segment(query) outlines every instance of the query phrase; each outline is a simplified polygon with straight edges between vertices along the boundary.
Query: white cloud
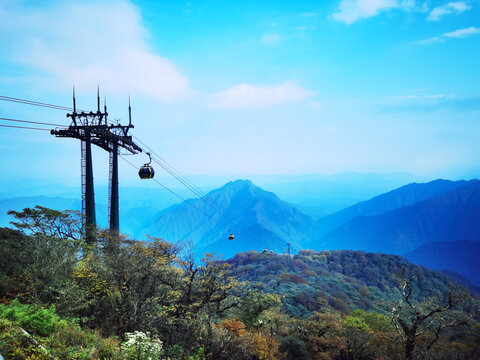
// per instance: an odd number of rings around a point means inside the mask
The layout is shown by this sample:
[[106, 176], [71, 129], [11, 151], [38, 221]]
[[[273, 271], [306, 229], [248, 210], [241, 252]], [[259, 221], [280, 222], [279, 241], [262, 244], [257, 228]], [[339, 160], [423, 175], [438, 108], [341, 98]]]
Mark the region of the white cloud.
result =
[[464, 2], [450, 2], [442, 6], [434, 8], [429, 14], [427, 18], [428, 21], [439, 21], [444, 15], [453, 14], [451, 13], [459, 14], [463, 12], [471, 9], [471, 6], [467, 4]]
[[350, 24], [356, 21], [364, 18], [368, 18], [376, 16], [382, 12], [395, 9], [409, 10], [415, 6], [415, 0], [342, 0], [339, 5], [339, 11], [333, 14], [332, 17], [334, 20]]
[[480, 28], [472, 27], [468, 27], [470, 28], [459, 29], [452, 32], [442, 34], [442, 35], [430, 38], [423, 40], [417, 42], [417, 44], [423, 45], [440, 42], [444, 42], [446, 39], [453, 38], [465, 38], [476, 34], [480, 34]]
[[313, 92], [299, 86], [294, 82], [285, 82], [278, 85], [265, 86], [259, 85], [242, 84], [236, 85], [224, 91], [211, 95], [209, 105], [213, 108], [241, 108], [245, 109], [254, 108], [264, 108], [282, 104], [302, 101], [313, 96]]
[[282, 41], [282, 37], [280, 35], [276, 34], [264, 34], [261, 40], [263, 44], [273, 44]]
[[57, 7], [41, 7], [37, 9], [0, 7], [0, 37], [11, 33], [12, 50], [9, 61], [31, 68], [40, 70], [51, 86], [66, 88], [75, 85], [79, 88], [95, 88], [98, 84], [106, 94], [122, 94], [131, 93], [156, 99], [167, 101], [189, 93], [190, 89], [188, 80], [171, 61], [158, 55], [152, 50], [147, 42], [149, 34], [141, 25], [141, 15], [136, 7], [125, 1], [102, 1], [81, 3], [59, 2]]
[[469, 28], [459, 29], [452, 32], [446, 33], [442, 35], [443, 37], [450, 38], [463, 38], [480, 33], [480, 28], [470, 27]]

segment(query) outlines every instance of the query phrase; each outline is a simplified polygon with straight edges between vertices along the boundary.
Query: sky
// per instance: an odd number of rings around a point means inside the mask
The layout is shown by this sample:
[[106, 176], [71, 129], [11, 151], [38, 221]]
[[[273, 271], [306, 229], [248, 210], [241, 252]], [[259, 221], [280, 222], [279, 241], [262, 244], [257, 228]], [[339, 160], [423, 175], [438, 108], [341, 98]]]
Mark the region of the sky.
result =
[[[252, 174], [332, 174], [346, 172], [409, 173], [432, 178], [470, 178], [480, 176], [480, 1], [362, 0], [274, 1], [163, 1], [146, 0], [43, 1], [3, 0], [0, 4], [0, 95], [71, 107], [72, 89], [75, 85], [78, 108], [95, 110], [97, 85], [107, 102], [109, 118], [127, 122], [129, 95], [132, 103], [133, 133], [185, 176], [205, 175], [247, 177]], [[56, 138], [47, 132], [0, 127], [0, 177], [4, 180], [31, 179], [32, 183], [78, 180], [80, 175], [80, 142], [73, 139]], [[0, 117], [69, 125], [66, 112], [0, 101]], [[94, 148], [94, 171], [97, 181], [108, 179], [108, 153]], [[137, 181], [137, 171], [121, 160], [120, 179], [126, 183]], [[127, 157], [137, 167], [148, 160], [144, 154]], [[19, 125], [1, 120], [0, 124]]]

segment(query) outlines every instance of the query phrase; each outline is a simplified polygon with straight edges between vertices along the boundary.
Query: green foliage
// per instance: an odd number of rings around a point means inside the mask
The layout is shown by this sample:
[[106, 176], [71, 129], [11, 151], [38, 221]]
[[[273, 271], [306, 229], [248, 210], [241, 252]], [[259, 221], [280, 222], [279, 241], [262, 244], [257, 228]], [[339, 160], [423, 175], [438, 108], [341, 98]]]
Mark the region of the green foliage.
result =
[[190, 356], [189, 356], [188, 360], [206, 360], [204, 348], [202, 347], [200, 347], [196, 353]]
[[[54, 358], [61, 359], [116, 359], [121, 353], [120, 343], [114, 339], [103, 338], [96, 332], [82, 329], [77, 325], [62, 319], [54, 312], [54, 307], [47, 309], [29, 305], [22, 305], [15, 299], [9, 306], [0, 306], [0, 353], [6, 355], [12, 359], [50, 359]], [[28, 330], [26, 334], [22, 329]]]
[[363, 318], [354, 316], [348, 316], [343, 320], [342, 324], [343, 328], [349, 331], [354, 331], [367, 333], [371, 333], [372, 331]]
[[241, 299], [240, 308], [236, 314], [237, 314], [240, 320], [248, 328], [256, 327], [265, 320], [262, 316], [268, 310], [280, 310], [281, 298], [279, 295], [260, 292], [260, 291], [251, 290], [247, 292], [246, 296]]
[[33, 342], [31, 338], [26, 334], [17, 326], [7, 319], [0, 318], [0, 354], [3, 354], [7, 359], [18, 360], [28, 359], [45, 360], [51, 360], [46, 351]]
[[0, 294], [5, 301], [11, 300], [15, 297], [31, 302], [49, 303], [56, 302], [58, 310], [63, 311], [62, 299], [66, 302], [76, 298], [76, 294], [71, 294], [71, 289], [68, 284], [83, 243], [79, 239], [79, 214], [69, 211], [61, 212], [37, 206], [33, 209], [27, 208], [21, 212], [9, 211], [8, 213], [14, 216], [16, 221], [11, 222], [19, 230], [0, 229], [0, 255], [7, 260], [0, 265], [0, 273], [6, 274], [10, 278], [10, 282], [4, 282], [5, 288], [0, 288]]
[[48, 308], [41, 307], [33, 305], [22, 305], [18, 300], [14, 300], [10, 305], [4, 305], [0, 304], [0, 316], [20, 324], [23, 328], [29, 332], [42, 336], [47, 336], [53, 332], [61, 323], [60, 317], [56, 314], [54, 305], [52, 305]]
[[385, 315], [373, 312], [366, 313], [363, 309], [359, 309], [352, 312], [347, 318], [354, 318], [361, 319], [366, 326], [370, 329], [374, 331], [389, 331], [396, 330], [391, 320], [391, 318]]

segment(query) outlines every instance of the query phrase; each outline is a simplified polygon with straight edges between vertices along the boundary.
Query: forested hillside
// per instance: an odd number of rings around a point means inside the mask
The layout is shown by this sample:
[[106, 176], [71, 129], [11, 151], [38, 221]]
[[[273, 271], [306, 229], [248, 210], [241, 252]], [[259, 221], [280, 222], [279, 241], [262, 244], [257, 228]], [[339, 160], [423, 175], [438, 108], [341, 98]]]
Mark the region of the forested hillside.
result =
[[476, 359], [480, 353], [480, 328], [476, 319], [478, 302], [467, 290], [449, 281], [444, 275], [410, 264], [400, 257], [349, 251], [329, 252], [302, 251], [291, 259], [284, 255], [251, 253], [241, 253], [226, 261], [207, 254], [201, 262], [196, 262], [190, 249], [155, 238], [145, 243], [101, 230], [87, 241], [81, 238], [79, 213], [37, 208], [12, 213], [14, 228], [0, 228], [0, 237], [0, 353], [7, 359], [308, 359], [449, 359], [453, 358]]
[[391, 310], [389, 306], [401, 294], [397, 283], [404, 266], [418, 278], [413, 287], [414, 295], [417, 299], [432, 297], [444, 298], [449, 293], [451, 280], [444, 274], [410, 263], [400, 256], [349, 250], [325, 251], [302, 250], [288, 262], [287, 255], [280, 255], [273, 253], [262, 254], [257, 252], [240, 253], [227, 261], [232, 267], [232, 271], [237, 278], [255, 283], [264, 291], [283, 295], [283, 302], [287, 311], [297, 317], [307, 317], [316, 311], [340, 311], [347, 312], [357, 309], [387, 313]]

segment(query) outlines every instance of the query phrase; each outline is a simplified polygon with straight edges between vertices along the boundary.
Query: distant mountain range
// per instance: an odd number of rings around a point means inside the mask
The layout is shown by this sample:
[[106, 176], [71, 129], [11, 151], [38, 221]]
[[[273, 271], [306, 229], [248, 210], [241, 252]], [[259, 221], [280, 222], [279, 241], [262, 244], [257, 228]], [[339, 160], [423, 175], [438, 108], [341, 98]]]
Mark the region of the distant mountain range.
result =
[[463, 181], [451, 181], [438, 179], [427, 183], [412, 183], [398, 188], [365, 201], [363, 201], [327, 216], [320, 219], [317, 223], [319, 234], [324, 235], [348, 222], [358, 216], [371, 216], [378, 215], [416, 203], [474, 183], [479, 183], [479, 180]]
[[[480, 181], [474, 180], [467, 182], [452, 182], [448, 183], [436, 181], [422, 185], [425, 194], [431, 194], [431, 197], [420, 196], [420, 201], [414, 202], [414, 196], [409, 201], [410, 205], [398, 207], [393, 210], [370, 216], [361, 214], [353, 218], [320, 238], [317, 247], [324, 249], [346, 249], [373, 251], [394, 254], [405, 254], [428, 242], [441, 241], [458, 241], [463, 240], [476, 241], [480, 240]], [[410, 184], [387, 194], [392, 199], [393, 205], [398, 204], [402, 194], [412, 195], [411, 187], [418, 187], [418, 184]], [[363, 203], [364, 207], [372, 213], [379, 213], [384, 205], [383, 201], [379, 202], [378, 197]], [[375, 208], [376, 202], [380, 206]]]
[[[281, 254], [287, 243], [291, 243], [293, 252], [302, 249], [324, 250], [347, 249], [402, 255], [412, 261], [438, 270], [453, 271], [464, 276], [476, 285], [480, 285], [480, 270], [477, 259], [480, 248], [480, 180], [460, 181], [437, 180], [426, 183], [412, 183], [363, 201], [317, 220], [301, 211], [308, 208], [319, 210], [323, 208], [322, 204], [304, 200], [298, 207], [282, 200], [274, 193], [263, 190], [248, 180], [236, 180], [210, 192], [203, 199], [192, 199], [176, 204], [172, 195], [140, 188], [132, 188], [121, 191], [121, 230], [139, 238], [144, 238], [147, 234], [174, 242], [181, 241], [192, 245], [197, 253], [214, 252], [228, 258], [239, 252], [267, 249]], [[57, 209], [80, 209], [80, 201], [58, 197], [33, 196], [0, 200], [0, 226], [6, 226], [9, 220], [5, 213], [11, 209], [20, 210], [24, 207], [32, 207], [37, 204]], [[289, 199], [302, 200], [302, 186], [306, 189], [305, 198], [310, 193], [320, 196], [322, 191], [315, 189], [316, 180], [294, 188], [286, 184], [277, 183], [278, 191], [291, 195]], [[106, 206], [99, 203], [97, 207], [99, 225], [106, 224]], [[234, 241], [227, 240], [230, 232], [236, 236]], [[187, 198], [184, 191], [182, 197]]]

